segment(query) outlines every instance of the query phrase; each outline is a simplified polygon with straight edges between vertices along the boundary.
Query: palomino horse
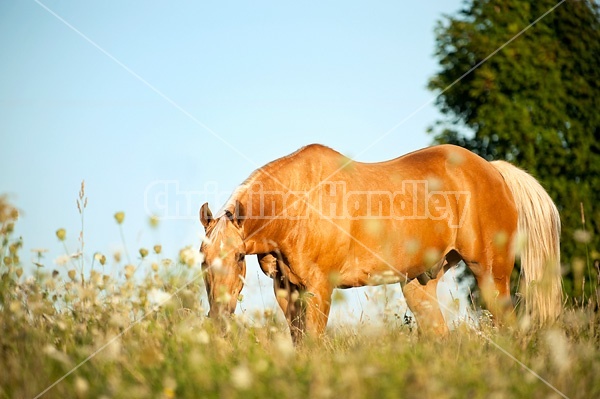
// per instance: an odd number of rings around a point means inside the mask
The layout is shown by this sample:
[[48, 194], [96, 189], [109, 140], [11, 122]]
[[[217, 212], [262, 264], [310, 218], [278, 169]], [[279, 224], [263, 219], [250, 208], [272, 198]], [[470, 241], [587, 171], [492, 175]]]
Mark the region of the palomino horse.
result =
[[526, 309], [532, 319], [542, 322], [555, 319], [561, 310], [562, 295], [559, 256], [560, 222], [558, 212], [550, 197], [533, 177], [508, 163], [500, 161], [490, 162], [458, 146], [442, 145], [423, 149], [386, 162], [374, 163], [354, 162], [332, 149], [314, 144], [276, 160], [255, 171], [233, 194], [220, 213], [214, 217], [205, 203], [200, 210], [200, 218], [207, 235], [201, 247], [211, 318], [233, 313], [244, 281], [246, 255], [257, 254], [263, 272], [273, 278], [277, 301], [285, 314], [295, 343], [306, 332], [317, 335], [323, 333], [327, 323], [333, 289], [355, 287], [393, 281], [402, 283], [405, 298], [422, 331], [446, 334], [448, 330], [436, 297], [437, 282], [446, 270], [463, 260], [474, 274], [488, 306], [496, 318], [512, 313], [509, 283], [516, 254], [520, 255], [526, 293]]

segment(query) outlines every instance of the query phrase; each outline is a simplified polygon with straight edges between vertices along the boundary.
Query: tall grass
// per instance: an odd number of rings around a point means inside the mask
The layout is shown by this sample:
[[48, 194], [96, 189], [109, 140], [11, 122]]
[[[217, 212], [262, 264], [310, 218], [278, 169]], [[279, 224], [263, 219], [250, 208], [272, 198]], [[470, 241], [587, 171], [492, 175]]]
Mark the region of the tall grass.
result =
[[[421, 339], [414, 329], [391, 322], [379, 328], [364, 328], [359, 325], [331, 328], [325, 337], [306, 341], [300, 348], [293, 348], [287, 328], [278, 315], [267, 311], [252, 315], [252, 322], [244, 315], [232, 318], [224, 334], [205, 318], [201, 272], [194, 250], [185, 247], [174, 259], [163, 257], [160, 245], [139, 251], [140, 263], [120, 266], [122, 272], [112, 275], [103, 273], [105, 264], [121, 262], [98, 254], [93, 257], [93, 265], [83, 266], [83, 255], [65, 256], [63, 269], [45, 274], [40, 267], [33, 275], [25, 275], [19, 258], [20, 242], [11, 235], [19, 213], [2, 197], [0, 201], [1, 266], [0, 274], [0, 398], [56, 397], [157, 398], [338, 398], [386, 397], [393, 398], [493, 398], [600, 397], [600, 321], [594, 305], [567, 309], [554, 327], [543, 330], [520, 328], [498, 330], [483, 319], [476, 328], [466, 324], [458, 327], [444, 340]], [[59, 230], [56, 237], [63, 241], [67, 232]], [[116, 223], [123, 223], [124, 214], [116, 214]]]

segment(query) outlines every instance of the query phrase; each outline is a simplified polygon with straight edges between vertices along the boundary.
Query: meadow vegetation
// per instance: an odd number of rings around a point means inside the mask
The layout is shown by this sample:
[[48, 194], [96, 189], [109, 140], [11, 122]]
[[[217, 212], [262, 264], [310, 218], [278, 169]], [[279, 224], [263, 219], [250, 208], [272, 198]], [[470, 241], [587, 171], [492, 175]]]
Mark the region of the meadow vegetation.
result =
[[[184, 247], [173, 259], [165, 256], [160, 245], [138, 251], [138, 265], [128, 264], [119, 256], [68, 254], [57, 260], [56, 270], [40, 267], [31, 274], [25, 273], [20, 259], [21, 241], [12, 235], [19, 212], [2, 197], [0, 201], [1, 242], [0, 294], [0, 398], [54, 397], [103, 398], [265, 398], [358, 398], [362, 397], [417, 398], [495, 398], [600, 397], [600, 320], [595, 299], [565, 310], [556, 325], [541, 329], [529, 328], [526, 322], [498, 329], [484, 316], [475, 328], [472, 323], [459, 326], [444, 340], [423, 337], [409, 324], [389, 323], [377, 329], [361, 324], [335, 328], [319, 339], [308, 339], [300, 348], [294, 348], [282, 316], [268, 311], [233, 316], [225, 334], [206, 318], [206, 301], [197, 249]], [[78, 204], [82, 217], [86, 202], [82, 187]], [[66, 236], [67, 231], [60, 229], [56, 232], [59, 246]], [[122, 272], [106, 273], [109, 264], [116, 266]], [[125, 215], [117, 212], [115, 223], [123, 224]], [[84, 248], [84, 235], [80, 233], [80, 249]]]

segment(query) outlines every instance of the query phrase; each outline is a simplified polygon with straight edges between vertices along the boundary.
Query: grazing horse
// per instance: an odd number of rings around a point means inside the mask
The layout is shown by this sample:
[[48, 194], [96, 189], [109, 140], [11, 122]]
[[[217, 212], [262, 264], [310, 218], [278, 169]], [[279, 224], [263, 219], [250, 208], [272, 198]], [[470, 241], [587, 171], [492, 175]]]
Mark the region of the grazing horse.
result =
[[207, 233], [202, 245], [204, 276], [210, 307], [209, 316], [219, 318], [235, 311], [237, 299], [243, 286], [246, 268], [245, 255], [257, 254], [262, 271], [273, 279], [276, 297], [288, 322], [293, 339], [297, 343], [305, 333], [317, 335], [324, 333], [329, 314], [333, 289], [396, 282], [402, 283], [404, 296], [422, 330], [444, 335], [448, 332], [436, 295], [436, 285], [445, 271], [462, 260], [474, 274], [488, 308], [497, 319], [513, 313], [509, 285], [516, 255], [520, 256], [524, 278], [526, 309], [532, 319], [542, 323], [556, 319], [561, 310], [562, 295], [559, 255], [560, 219], [554, 203], [538, 182], [527, 173], [503, 161], [489, 162], [462, 147], [442, 145], [419, 150], [389, 161], [374, 163], [356, 162], [325, 146], [313, 144], [272, 162], [257, 170], [236, 189], [220, 213], [214, 217], [206, 203], [200, 208], [200, 219]]

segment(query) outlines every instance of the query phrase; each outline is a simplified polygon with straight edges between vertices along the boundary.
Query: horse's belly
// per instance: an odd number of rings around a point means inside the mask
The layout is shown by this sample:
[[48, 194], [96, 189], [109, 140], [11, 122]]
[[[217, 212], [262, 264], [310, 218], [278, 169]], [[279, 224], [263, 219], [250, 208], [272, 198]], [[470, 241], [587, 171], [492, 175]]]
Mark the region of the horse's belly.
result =
[[402, 283], [407, 281], [407, 272], [398, 267], [388, 264], [370, 264], [363, 262], [359, 265], [357, 260], [352, 267], [344, 267], [340, 273], [338, 285], [340, 288], [361, 287], [359, 286]]

